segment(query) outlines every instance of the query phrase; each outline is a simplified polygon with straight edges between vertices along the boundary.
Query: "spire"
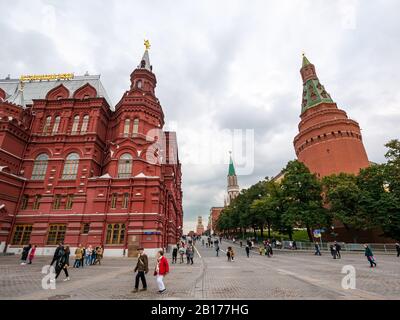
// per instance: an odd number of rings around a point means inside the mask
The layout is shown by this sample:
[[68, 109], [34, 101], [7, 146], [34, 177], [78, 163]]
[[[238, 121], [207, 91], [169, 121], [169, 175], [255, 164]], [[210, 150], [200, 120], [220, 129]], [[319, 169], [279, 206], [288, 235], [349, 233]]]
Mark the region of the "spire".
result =
[[323, 85], [320, 83], [315, 70], [315, 66], [310, 62], [303, 53], [302, 67], [300, 71], [303, 81], [302, 109], [301, 113], [304, 113], [305, 111], [322, 103], [335, 103], [330, 96], [326, 91]]
[[145, 47], [145, 51], [142, 58], [139, 67], [138, 65], [138, 69], [145, 69], [151, 72], [152, 72], [152, 67], [150, 63], [149, 54], [149, 50], [151, 46], [149, 40], [145, 40], [144, 43]]
[[17, 89], [15, 93], [8, 98], [7, 101], [15, 104], [21, 106], [21, 107], [26, 108], [24, 96], [23, 91], [24, 87], [24, 83], [21, 81], [19, 84]]
[[229, 165], [228, 176], [236, 176], [235, 170], [231, 154], [231, 152], [229, 152], [230, 154], [230, 161]]

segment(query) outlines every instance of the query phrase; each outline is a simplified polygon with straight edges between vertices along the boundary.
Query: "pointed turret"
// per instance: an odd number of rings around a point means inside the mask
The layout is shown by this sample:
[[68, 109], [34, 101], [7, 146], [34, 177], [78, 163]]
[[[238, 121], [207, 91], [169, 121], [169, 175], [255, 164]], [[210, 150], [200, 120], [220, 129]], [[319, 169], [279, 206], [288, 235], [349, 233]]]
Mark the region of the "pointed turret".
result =
[[235, 198], [236, 198], [240, 191], [238, 184], [237, 177], [235, 171], [234, 164], [232, 159], [231, 152], [230, 153], [230, 160], [229, 164], [227, 180], [228, 180], [227, 193], [227, 198], [225, 202], [226, 205], [229, 205], [231, 201]]
[[20, 106], [24, 108], [26, 108], [26, 106], [23, 91], [24, 87], [24, 83], [22, 82], [20, 82], [16, 91], [16, 92], [7, 99], [6, 99], [7, 101]]
[[334, 103], [330, 96], [326, 91], [323, 85], [320, 83], [315, 70], [315, 66], [310, 62], [304, 54], [303, 55], [302, 67], [300, 71], [303, 81], [302, 109], [301, 113], [303, 113], [307, 110], [322, 103]]

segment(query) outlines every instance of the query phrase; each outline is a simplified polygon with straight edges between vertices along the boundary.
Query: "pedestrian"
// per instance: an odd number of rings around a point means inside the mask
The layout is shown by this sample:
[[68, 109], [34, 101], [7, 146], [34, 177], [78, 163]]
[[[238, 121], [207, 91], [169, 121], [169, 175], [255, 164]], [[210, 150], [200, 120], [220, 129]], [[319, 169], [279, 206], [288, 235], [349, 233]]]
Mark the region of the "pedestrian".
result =
[[315, 242], [314, 246], [315, 244], [315, 255], [317, 255], [321, 256], [320, 247], [320, 246], [318, 242]]
[[148, 258], [146, 254], [144, 252], [144, 248], [140, 247], [142, 248], [138, 248], [138, 259], [137, 264], [133, 272], [137, 272], [135, 279], [135, 285], [134, 290], [131, 292], [134, 293], [138, 292], [139, 286], [139, 280], [141, 280], [143, 288], [139, 291], [146, 291], [147, 289], [147, 284], [145, 275], [147, 274], [149, 270], [148, 265]]
[[21, 258], [21, 265], [26, 265], [26, 262], [28, 258], [28, 255], [31, 249], [32, 245], [30, 244], [26, 246], [25, 246], [22, 251]]
[[80, 267], [80, 263], [82, 258], [82, 246], [80, 243], [79, 246], [76, 248], [75, 253], [75, 261], [73, 267], [74, 268], [78, 268]]
[[297, 250], [297, 245], [296, 241], [293, 241], [292, 246], [293, 246], [293, 250]]
[[241, 239], [240, 242], [240, 247], [242, 247], [243, 243]]
[[180, 259], [180, 263], [181, 265], [184, 261], [185, 248], [183, 246], [179, 248]]
[[55, 282], [55, 279], [57, 279], [62, 270], [63, 271], [64, 271], [66, 277], [64, 280], [64, 281], [68, 281], [70, 280], [68, 272], [69, 262], [70, 250], [69, 246], [66, 246], [62, 249], [60, 249], [59, 259], [57, 260], [56, 267], [55, 272], [56, 270], [56, 276], [54, 280], [50, 280], [50, 281]]
[[245, 247], [247, 257], [249, 258], [250, 250], [250, 249], [249, 245], [246, 245], [246, 249]]
[[83, 269], [84, 265], [85, 257], [86, 253], [86, 249], [83, 245], [82, 249], [81, 247], [82, 255], [80, 263], [80, 265]]
[[86, 250], [85, 259], [85, 263], [87, 266], [91, 264], [91, 257], [93, 249], [91, 245], [90, 244]]
[[60, 242], [55, 250], [52, 261], [50, 265], [54, 265], [52, 264], [57, 261], [59, 258], [60, 250], [63, 250], [63, 244]]
[[178, 248], [176, 246], [173, 248], [172, 255], [172, 263], [176, 263], [177, 261]]
[[96, 260], [96, 254], [98, 247], [94, 247], [92, 253], [91, 257], [91, 261], [90, 264], [93, 265], [94, 265], [94, 264]]
[[336, 251], [336, 255], [339, 260], [341, 258], [341, 254], [340, 253], [341, 248], [340, 244], [335, 241], [334, 243]]
[[368, 262], [369, 260], [370, 266], [371, 268], [375, 266], [376, 267], [377, 265], [374, 257], [372, 251], [368, 245], [369, 244], [366, 244], [364, 245], [365, 249], [365, 257], [366, 255]]
[[336, 259], [337, 255], [336, 252], [336, 248], [332, 243], [330, 246], [330, 251], [333, 258], [334, 259]]
[[37, 246], [35, 244], [31, 249], [29, 253], [28, 260], [29, 258], [29, 264], [32, 264], [32, 261], [35, 255], [36, 250]]
[[219, 245], [216, 245], [216, 250], [215, 248], [216, 252], [216, 256], [218, 257], [219, 256], [219, 252], [220, 248]]
[[202, 241], [202, 246], [204, 246], [205, 242], [203, 238]]
[[275, 248], [276, 248], [276, 240], [273, 236], [272, 241], [272, 247]]
[[187, 264], [189, 264], [193, 265], [194, 249], [192, 245], [190, 243], [187, 247], [186, 252], [187, 260]]
[[159, 293], [162, 294], [166, 291], [166, 289], [163, 281], [164, 277], [168, 274], [169, 270], [169, 266], [167, 258], [164, 257], [164, 253], [161, 249], [157, 254], [157, 260], [155, 269], [154, 274], [156, 277], [157, 284], [159, 289]]
[[228, 262], [232, 261], [231, 260], [231, 247], [228, 247], [227, 250], [226, 254], [227, 256]]
[[101, 246], [97, 247], [96, 252], [96, 258], [94, 264], [94, 265], [98, 263], [100, 265], [101, 265], [101, 261], [103, 257], [103, 247], [100, 245]]
[[398, 243], [396, 243], [396, 245], [397, 257], [399, 257], [400, 255], [400, 244]]

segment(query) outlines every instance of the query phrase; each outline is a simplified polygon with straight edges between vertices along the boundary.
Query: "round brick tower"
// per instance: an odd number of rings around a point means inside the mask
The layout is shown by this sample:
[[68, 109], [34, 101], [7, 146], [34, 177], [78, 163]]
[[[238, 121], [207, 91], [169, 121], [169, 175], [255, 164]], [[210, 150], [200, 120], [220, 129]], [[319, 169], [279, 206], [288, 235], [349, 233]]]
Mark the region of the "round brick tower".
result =
[[294, 143], [295, 151], [299, 161], [303, 162], [312, 172], [317, 174], [321, 178], [330, 174], [343, 172], [348, 173], [358, 174], [360, 169], [369, 166], [369, 161], [362, 140], [359, 124], [355, 121], [348, 118], [346, 112], [338, 108], [317, 77], [314, 65], [309, 62], [307, 58], [303, 55], [303, 64], [300, 71], [303, 81], [303, 89], [301, 119], [299, 126], [299, 133], [294, 139]]

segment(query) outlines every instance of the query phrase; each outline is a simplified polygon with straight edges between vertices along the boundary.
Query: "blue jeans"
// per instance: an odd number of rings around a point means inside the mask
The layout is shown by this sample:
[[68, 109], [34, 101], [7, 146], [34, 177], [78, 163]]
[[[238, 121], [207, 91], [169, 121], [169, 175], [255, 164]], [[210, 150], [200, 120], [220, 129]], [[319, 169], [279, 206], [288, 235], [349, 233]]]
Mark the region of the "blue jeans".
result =
[[90, 265], [91, 263], [91, 255], [87, 255], [85, 259], [85, 263], [86, 265]]
[[79, 268], [80, 266], [80, 260], [77, 259], [77, 261], [76, 259], [73, 267], [75, 268]]

